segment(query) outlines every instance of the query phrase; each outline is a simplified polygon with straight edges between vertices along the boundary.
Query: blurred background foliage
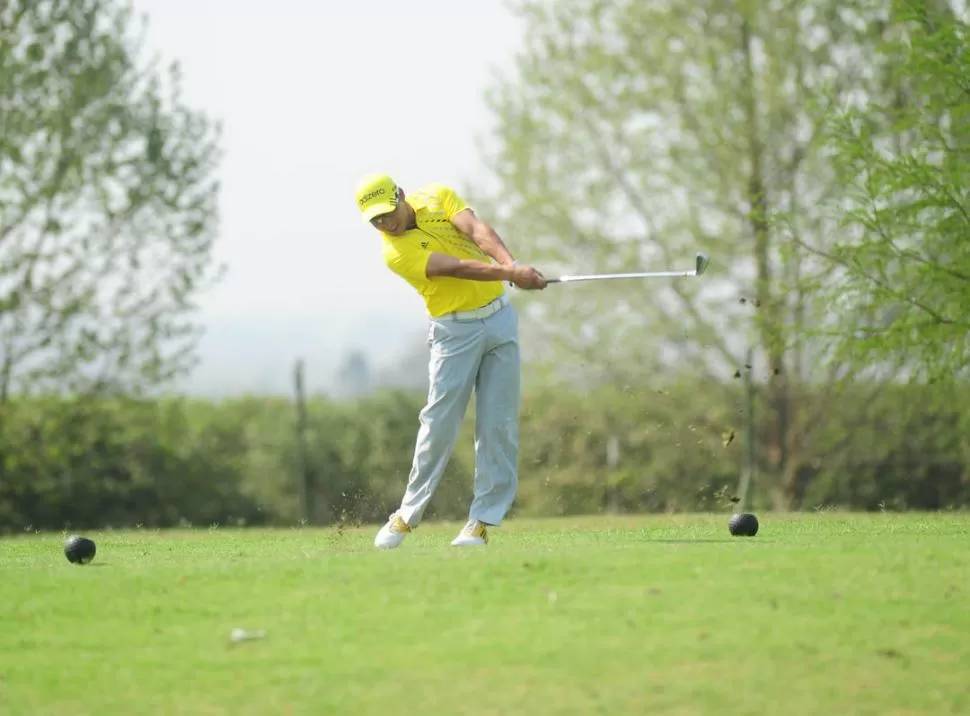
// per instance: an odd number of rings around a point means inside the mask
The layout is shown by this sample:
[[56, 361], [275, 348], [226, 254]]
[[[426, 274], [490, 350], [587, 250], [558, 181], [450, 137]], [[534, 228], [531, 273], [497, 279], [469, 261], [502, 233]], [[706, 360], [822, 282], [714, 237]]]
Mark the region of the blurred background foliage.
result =
[[[550, 287], [552, 302], [517, 294], [525, 353], [520, 496], [514, 514], [553, 515], [613, 511], [730, 511], [743, 464], [742, 438], [753, 437], [755, 476], [749, 506], [755, 509], [962, 509], [970, 504], [968, 349], [970, 302], [970, 71], [965, 6], [938, 0], [636, 2], [632, 0], [525, 0], [514, 5], [528, 37], [511, 74], [497, 78], [486, 99], [496, 119], [495, 133], [483, 147], [495, 181], [463, 190], [519, 255], [547, 270], [624, 271], [648, 265], [689, 266], [696, 250], [709, 251], [713, 264], [703, 280]], [[0, 531], [114, 526], [353, 524], [382, 521], [396, 505], [408, 473], [424, 388], [380, 390], [349, 398], [242, 396], [216, 401], [168, 394], [168, 381], [192, 368], [196, 341], [195, 298], [221, 276], [211, 251], [218, 228], [220, 127], [181, 99], [181, 69], [145, 58], [129, 9], [114, 0], [12, 1], [0, 6]], [[428, 518], [464, 518], [473, 472], [471, 405], [455, 455]], [[366, 367], [359, 359], [347, 363], [347, 384], [364, 382]], [[743, 381], [751, 380], [754, 411], [744, 411]], [[410, 371], [423, 375], [422, 356], [413, 356]]]

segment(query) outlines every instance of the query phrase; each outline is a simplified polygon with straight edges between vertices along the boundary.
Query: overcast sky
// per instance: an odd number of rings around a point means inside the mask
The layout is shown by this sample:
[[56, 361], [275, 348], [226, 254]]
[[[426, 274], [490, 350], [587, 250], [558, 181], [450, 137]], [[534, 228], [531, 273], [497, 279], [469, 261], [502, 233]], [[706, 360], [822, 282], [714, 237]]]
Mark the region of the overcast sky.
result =
[[379, 236], [360, 221], [352, 196], [358, 177], [373, 170], [391, 172], [406, 189], [434, 180], [460, 186], [480, 176], [483, 164], [475, 140], [490, 128], [491, 118], [482, 100], [493, 68], [508, 69], [519, 41], [519, 24], [498, 0], [457, 3], [453, 0], [369, 0], [357, 4], [298, 0], [133, 0], [137, 11], [149, 14], [149, 43], [164, 59], [182, 62], [186, 100], [224, 123], [222, 219], [217, 258], [228, 263], [228, 274], [221, 286], [205, 298], [203, 319], [209, 331], [201, 346], [203, 363], [192, 385], [210, 390], [256, 391], [288, 385], [291, 364], [298, 355], [308, 359], [310, 384], [319, 385], [349, 349], [359, 345], [381, 365], [421, 340], [425, 332], [424, 305], [414, 292], [380, 263]]

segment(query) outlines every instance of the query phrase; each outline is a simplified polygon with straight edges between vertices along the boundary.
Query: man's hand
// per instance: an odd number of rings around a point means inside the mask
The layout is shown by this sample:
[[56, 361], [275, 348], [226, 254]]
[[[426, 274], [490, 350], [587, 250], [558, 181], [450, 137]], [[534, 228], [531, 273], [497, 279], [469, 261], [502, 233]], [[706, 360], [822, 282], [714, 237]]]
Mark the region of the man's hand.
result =
[[541, 290], [547, 287], [547, 281], [537, 269], [527, 265], [518, 264], [512, 267], [512, 283], [520, 289], [533, 290]]

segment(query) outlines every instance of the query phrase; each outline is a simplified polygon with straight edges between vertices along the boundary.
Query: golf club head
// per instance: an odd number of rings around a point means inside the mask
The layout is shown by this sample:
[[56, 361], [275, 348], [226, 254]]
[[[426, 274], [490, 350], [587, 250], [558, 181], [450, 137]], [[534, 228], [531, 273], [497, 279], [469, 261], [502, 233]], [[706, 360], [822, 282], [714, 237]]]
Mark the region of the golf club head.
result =
[[709, 263], [709, 257], [707, 254], [699, 252], [696, 256], [695, 273], [696, 277], [702, 275], [706, 269]]

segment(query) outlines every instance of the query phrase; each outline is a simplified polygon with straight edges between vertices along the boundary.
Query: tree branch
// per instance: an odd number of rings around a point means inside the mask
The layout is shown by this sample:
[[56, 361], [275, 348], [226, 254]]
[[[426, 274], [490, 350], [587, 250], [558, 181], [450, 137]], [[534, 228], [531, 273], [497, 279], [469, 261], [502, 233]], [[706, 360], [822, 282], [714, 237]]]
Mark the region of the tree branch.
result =
[[850, 272], [858, 275], [882, 289], [888, 294], [901, 302], [906, 303], [921, 310], [934, 319], [935, 324], [953, 325], [954, 321], [939, 314], [934, 310], [916, 299], [901, 293], [891, 288], [888, 283], [867, 273], [861, 266], [851, 264], [847, 261], [811, 245], [794, 236], [793, 240], [811, 253], [827, 260], [846, 269]]
[[[583, 115], [582, 119], [594, 149], [599, 157], [604, 169], [617, 185], [640, 219], [648, 237], [656, 234], [650, 217], [650, 213], [640, 194], [616, 165], [597, 128], [593, 125], [588, 116]], [[721, 355], [723, 360], [729, 365], [736, 363], [737, 359], [729, 350], [721, 335], [710, 329], [710, 325], [700, 315], [695, 304], [689, 300], [680, 287], [674, 284], [673, 291], [696, 324], [705, 326], [713, 337], [714, 347]], [[622, 144], [624, 140], [619, 129], [614, 125], [610, 125], [611, 142]], [[666, 260], [671, 260], [670, 252], [666, 245], [654, 239], [654, 243], [659, 247]], [[660, 308], [661, 312], [668, 321], [672, 320], [668, 312]], [[584, 87], [583, 91], [588, 92]]]

